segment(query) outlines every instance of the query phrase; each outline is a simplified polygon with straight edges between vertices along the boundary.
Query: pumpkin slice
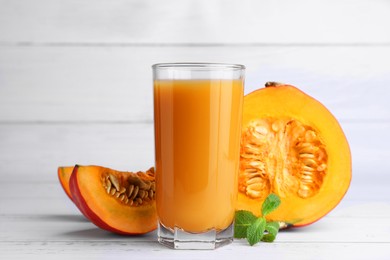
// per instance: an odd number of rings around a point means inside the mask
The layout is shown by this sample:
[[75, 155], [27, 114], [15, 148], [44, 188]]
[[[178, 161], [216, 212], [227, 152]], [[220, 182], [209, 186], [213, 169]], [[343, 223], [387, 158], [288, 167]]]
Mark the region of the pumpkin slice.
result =
[[351, 154], [347, 140], [338, 122], [332, 114], [318, 101], [292, 86], [278, 83], [267, 83], [265, 88], [257, 90], [245, 96], [244, 100], [242, 137], [241, 142], [239, 184], [238, 209], [249, 210], [260, 216], [261, 204], [268, 194], [275, 193], [281, 198], [281, 206], [267, 217], [271, 220], [287, 222], [295, 226], [303, 226], [316, 221], [324, 216], [338, 204], [348, 189], [351, 179]]
[[152, 168], [145, 172], [122, 172], [98, 166], [80, 166], [76, 165], [73, 170], [70, 180], [70, 189], [73, 200], [76, 205], [84, 215], [96, 225], [101, 228], [116, 233], [125, 235], [144, 234], [157, 228], [157, 218], [155, 200], [155, 188], [154, 169]]
[[74, 167], [72, 166], [67, 166], [65, 167], [58, 167], [58, 177], [61, 185], [67, 196], [73, 201], [70, 190], [69, 183], [72, 172]]

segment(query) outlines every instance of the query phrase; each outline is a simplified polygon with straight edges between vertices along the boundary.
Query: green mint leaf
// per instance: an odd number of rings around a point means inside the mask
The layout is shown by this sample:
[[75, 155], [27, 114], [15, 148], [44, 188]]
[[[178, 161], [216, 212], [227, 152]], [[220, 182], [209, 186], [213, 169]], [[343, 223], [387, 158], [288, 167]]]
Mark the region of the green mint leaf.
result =
[[262, 205], [262, 216], [264, 217], [273, 211], [279, 206], [281, 202], [279, 197], [276, 195], [272, 193], [268, 195], [268, 196], [265, 200]]
[[267, 232], [267, 234], [264, 234], [264, 235], [262, 239], [263, 242], [273, 242], [275, 239], [280, 227], [278, 222], [269, 222], [267, 223], [266, 224], [265, 229]]
[[248, 227], [247, 232], [247, 239], [250, 245], [252, 246], [257, 243], [262, 239], [264, 232], [266, 224], [266, 222], [265, 218], [261, 217], [259, 218], [257, 218], [255, 222], [250, 226]]
[[236, 211], [235, 216], [234, 236], [236, 238], [246, 238], [247, 234], [247, 230], [249, 226], [250, 226], [256, 221], [257, 217], [251, 212], [243, 210], [238, 210], [240, 211]]
[[263, 203], [261, 210], [263, 216], [258, 218], [254, 214], [249, 211], [241, 210], [236, 212], [235, 217], [234, 238], [246, 238], [248, 242], [251, 246], [261, 241], [268, 242], [273, 242], [280, 228], [279, 222], [267, 222], [265, 216], [273, 211], [280, 205], [281, 201], [279, 197], [275, 194], [269, 194]]

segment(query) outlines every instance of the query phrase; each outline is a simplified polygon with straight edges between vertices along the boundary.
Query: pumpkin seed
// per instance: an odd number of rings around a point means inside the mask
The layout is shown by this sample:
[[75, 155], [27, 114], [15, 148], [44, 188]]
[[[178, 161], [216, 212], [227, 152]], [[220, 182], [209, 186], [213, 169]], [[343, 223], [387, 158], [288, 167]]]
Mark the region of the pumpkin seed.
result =
[[139, 188], [140, 187], [136, 186], [135, 185], [134, 190], [131, 197], [128, 199], [134, 200], [138, 193], [139, 189]]
[[114, 195], [116, 192], [117, 191], [113, 188], [112, 190], [111, 188], [110, 195]]
[[134, 189], [134, 185], [130, 185], [128, 188], [127, 198], [128, 196], [130, 198]]
[[110, 190], [112, 186], [112, 185], [110, 181], [109, 180], [105, 180], [105, 183], [107, 187], [109, 187]]
[[110, 175], [108, 175], [111, 182], [114, 186], [117, 191], [121, 190], [120, 189], [120, 185], [118, 180], [117, 177], [110, 173], [108, 174]]
[[139, 198], [143, 199], [145, 195], [145, 190], [139, 190], [138, 195]]

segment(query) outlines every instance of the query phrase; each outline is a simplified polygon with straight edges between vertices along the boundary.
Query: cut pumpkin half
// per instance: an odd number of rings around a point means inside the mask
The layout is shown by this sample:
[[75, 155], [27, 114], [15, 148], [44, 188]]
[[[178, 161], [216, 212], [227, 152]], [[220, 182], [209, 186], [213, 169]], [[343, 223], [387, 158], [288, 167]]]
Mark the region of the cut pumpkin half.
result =
[[244, 100], [243, 119], [240, 159], [238, 209], [249, 210], [260, 216], [261, 204], [268, 194], [275, 193], [280, 197], [282, 202], [280, 207], [267, 218], [271, 220], [287, 222], [294, 226], [302, 226], [312, 223], [324, 216], [338, 204], [348, 189], [351, 179], [351, 155], [349, 145], [341, 127], [335, 117], [321, 103], [293, 86], [272, 82], [266, 84], [266, 87], [255, 91], [245, 96]]

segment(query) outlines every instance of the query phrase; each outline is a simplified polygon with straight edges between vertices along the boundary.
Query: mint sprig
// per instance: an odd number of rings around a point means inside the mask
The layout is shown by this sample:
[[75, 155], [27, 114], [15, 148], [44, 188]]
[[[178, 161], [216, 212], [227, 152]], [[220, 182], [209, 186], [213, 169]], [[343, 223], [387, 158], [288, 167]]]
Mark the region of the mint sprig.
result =
[[234, 237], [237, 238], [246, 238], [247, 236], [247, 231], [248, 227], [252, 225], [256, 220], [257, 218], [252, 212], [248, 211], [240, 210], [241, 211], [236, 211], [235, 218]]
[[279, 230], [279, 222], [267, 222], [265, 217], [277, 208], [278, 208], [281, 202], [279, 197], [274, 194], [270, 194], [265, 200], [262, 205], [262, 217], [256, 217], [252, 212], [243, 210], [236, 211], [235, 217], [234, 238], [246, 238], [248, 242], [251, 246], [261, 241], [266, 242], [272, 242], [274, 241]]
[[248, 227], [247, 232], [247, 240], [251, 246], [252, 246], [257, 243], [263, 238], [266, 225], [266, 221], [265, 219], [261, 217], [262, 218], [258, 218]]
[[268, 233], [263, 236], [261, 240], [265, 242], [273, 242], [275, 239], [280, 227], [278, 222], [268, 222], [270, 223], [266, 223], [265, 229]]

